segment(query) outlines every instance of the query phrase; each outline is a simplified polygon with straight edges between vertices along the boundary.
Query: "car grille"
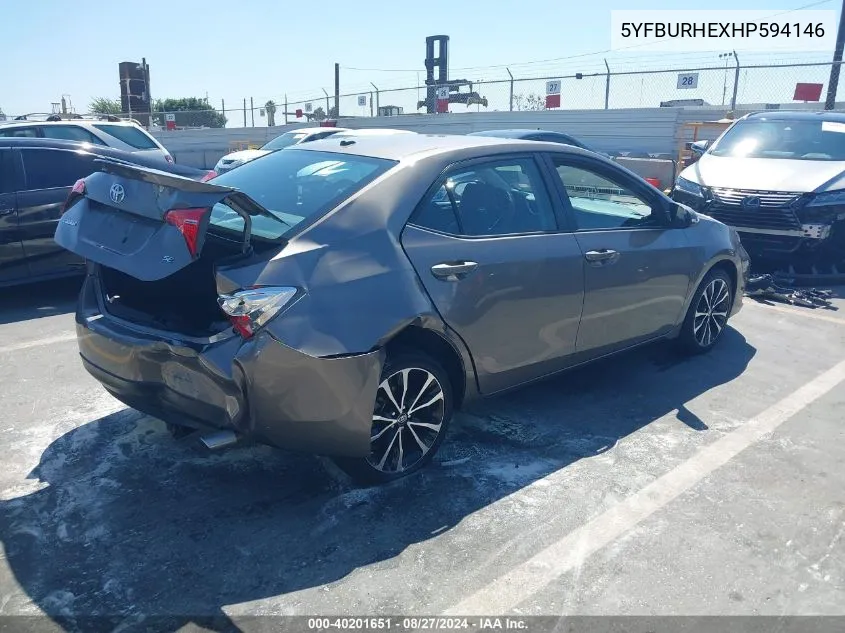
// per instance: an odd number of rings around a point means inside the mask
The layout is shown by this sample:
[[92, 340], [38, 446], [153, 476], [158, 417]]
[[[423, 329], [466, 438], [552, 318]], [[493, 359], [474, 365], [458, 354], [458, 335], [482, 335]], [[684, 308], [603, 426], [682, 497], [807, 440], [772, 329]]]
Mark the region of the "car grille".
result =
[[[794, 211], [793, 203], [801, 197], [801, 193], [712, 188], [713, 200], [704, 212], [729, 226], [776, 230], [800, 230], [800, 223]], [[742, 202], [748, 198], [759, 198], [759, 206], [753, 207], [744, 206]]]

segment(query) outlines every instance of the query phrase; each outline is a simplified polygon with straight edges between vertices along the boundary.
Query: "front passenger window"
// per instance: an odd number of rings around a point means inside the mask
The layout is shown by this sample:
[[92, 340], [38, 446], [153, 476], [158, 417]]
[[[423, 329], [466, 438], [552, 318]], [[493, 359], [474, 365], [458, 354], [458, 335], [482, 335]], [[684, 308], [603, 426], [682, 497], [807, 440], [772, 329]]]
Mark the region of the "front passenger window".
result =
[[559, 159], [555, 159], [556, 170], [566, 190], [577, 229], [582, 231], [656, 226], [656, 219], [649, 204], [622, 184], [588, 169], [565, 164]]

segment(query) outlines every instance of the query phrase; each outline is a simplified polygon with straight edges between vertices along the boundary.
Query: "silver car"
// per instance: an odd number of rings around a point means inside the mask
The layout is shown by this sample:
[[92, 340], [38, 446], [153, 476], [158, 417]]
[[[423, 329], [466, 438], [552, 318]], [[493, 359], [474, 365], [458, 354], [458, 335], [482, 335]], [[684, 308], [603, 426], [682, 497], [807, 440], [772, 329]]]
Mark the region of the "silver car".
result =
[[100, 119], [71, 119], [59, 121], [12, 121], [0, 123], [0, 137], [15, 138], [44, 138], [89, 143], [93, 146], [105, 146], [140, 155], [147, 159], [159, 160], [171, 165], [175, 162], [169, 151], [145, 129], [132, 121]]
[[213, 448], [245, 436], [274, 446], [328, 455], [361, 482], [383, 482], [411, 473], [430, 461], [444, 438], [453, 412], [463, 405], [647, 342], [673, 338], [688, 353], [706, 352], [718, 343], [730, 317], [740, 309], [749, 261], [734, 230], [673, 201], [627, 169], [596, 154], [561, 144], [476, 137], [409, 134], [324, 139], [274, 153], [206, 183], [108, 162], [75, 189], [55, 236], [59, 244], [90, 261], [76, 316], [81, 362], [114, 396], [130, 406], [167, 421], [175, 431], [191, 426]]
[[300, 128], [286, 132], [276, 137], [258, 149], [248, 149], [232, 152], [224, 156], [215, 164], [214, 171], [218, 174], [223, 174], [245, 163], [273, 152], [294, 145], [330, 137], [347, 129], [335, 127], [315, 127], [313, 128]]

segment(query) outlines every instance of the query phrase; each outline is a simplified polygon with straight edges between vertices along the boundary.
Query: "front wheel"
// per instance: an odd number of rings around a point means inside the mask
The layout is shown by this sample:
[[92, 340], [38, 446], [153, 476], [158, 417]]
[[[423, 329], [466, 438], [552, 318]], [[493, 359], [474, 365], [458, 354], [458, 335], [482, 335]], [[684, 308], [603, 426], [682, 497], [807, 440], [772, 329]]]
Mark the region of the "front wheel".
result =
[[413, 353], [402, 353], [388, 359], [383, 369], [375, 400], [371, 431], [371, 454], [364, 458], [333, 458], [334, 462], [357, 482], [368, 484], [385, 483], [405, 476], [421, 468], [431, 460], [442, 442], [453, 411], [453, 390], [447, 374], [437, 362], [424, 355]]
[[726, 326], [733, 302], [733, 282], [725, 271], [718, 269], [709, 272], [699, 286], [694, 295], [677, 341], [685, 351], [692, 354], [698, 354], [706, 352], [713, 348], [721, 337]]

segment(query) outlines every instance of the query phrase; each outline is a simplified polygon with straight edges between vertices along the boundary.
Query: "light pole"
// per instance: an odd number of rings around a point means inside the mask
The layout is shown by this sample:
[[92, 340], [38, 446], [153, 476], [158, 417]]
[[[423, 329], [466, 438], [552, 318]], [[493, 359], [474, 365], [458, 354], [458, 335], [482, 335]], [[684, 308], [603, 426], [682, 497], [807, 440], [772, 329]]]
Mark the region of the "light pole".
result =
[[719, 54], [719, 59], [725, 59], [725, 65], [723, 85], [722, 106], [724, 106], [726, 97], [727, 85], [727, 74], [729, 59], [735, 56], [733, 52], [725, 53]]

